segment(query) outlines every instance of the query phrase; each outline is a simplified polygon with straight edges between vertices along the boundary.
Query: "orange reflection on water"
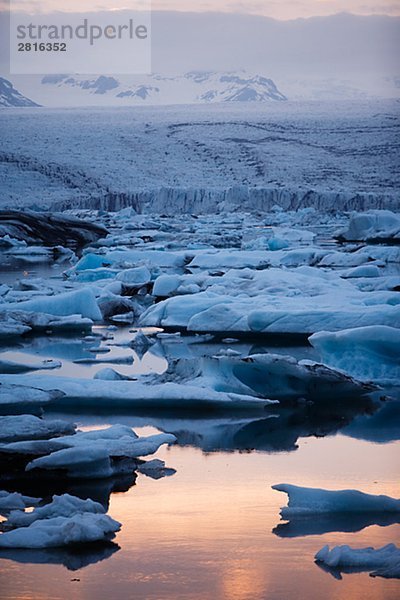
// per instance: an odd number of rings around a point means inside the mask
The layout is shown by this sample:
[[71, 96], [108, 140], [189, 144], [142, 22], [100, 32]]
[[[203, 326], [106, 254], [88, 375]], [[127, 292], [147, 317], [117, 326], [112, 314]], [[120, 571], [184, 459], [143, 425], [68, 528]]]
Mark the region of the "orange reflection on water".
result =
[[399, 525], [384, 527], [371, 526], [358, 533], [333, 532], [296, 538], [279, 538], [271, 532], [279, 522], [279, 508], [286, 504], [286, 496], [270, 489], [272, 484], [282, 482], [332, 489], [358, 488], [362, 491], [400, 496], [397, 481], [399, 444], [375, 445], [339, 436], [330, 438], [305, 440], [297, 452], [276, 454], [254, 453], [217, 453], [207, 456], [197, 449], [173, 447], [157, 454], [178, 471], [173, 477], [155, 481], [140, 475], [136, 485], [127, 493], [113, 494], [109, 513], [124, 525], [116, 538], [121, 550], [108, 559], [75, 572], [56, 565], [21, 565], [8, 561], [0, 561], [0, 589], [5, 600], [45, 599], [100, 600], [118, 599], [161, 600], [333, 600], [397, 600], [399, 589], [398, 581], [371, 578], [366, 574], [344, 575], [340, 582], [314, 564], [314, 555], [324, 545], [348, 544], [355, 547], [380, 546], [399, 539]]

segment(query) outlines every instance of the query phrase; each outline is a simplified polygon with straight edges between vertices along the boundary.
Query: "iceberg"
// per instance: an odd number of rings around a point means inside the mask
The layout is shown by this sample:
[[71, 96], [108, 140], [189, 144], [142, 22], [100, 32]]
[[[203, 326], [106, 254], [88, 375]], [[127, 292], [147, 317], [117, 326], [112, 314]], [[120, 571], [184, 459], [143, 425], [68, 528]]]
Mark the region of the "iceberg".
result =
[[17, 382], [21, 379], [14, 375], [10, 375], [15, 383], [10, 383], [0, 382], [0, 415], [22, 414], [26, 412], [31, 412], [41, 408], [46, 405], [64, 396], [63, 392], [54, 389], [51, 381], [46, 378], [46, 380], [49, 385], [47, 390], [41, 389], [35, 387], [19, 385]]
[[44, 420], [32, 415], [17, 415], [15, 416], [6, 416], [0, 417], [0, 443], [9, 442], [13, 442], [25, 440], [44, 439], [52, 438], [56, 436], [71, 435], [75, 433], [76, 429], [76, 425], [60, 420]]
[[[264, 411], [265, 407], [276, 404], [276, 401], [256, 397], [252, 395], [218, 391], [208, 387], [200, 381], [186, 382], [184, 386], [173, 382], [158, 383], [153, 381], [149, 383], [144, 383], [140, 381], [124, 381], [90, 380], [63, 377], [51, 378], [35, 374], [31, 381], [45, 390], [52, 389], [55, 384], [62, 393], [54, 397], [53, 407], [62, 408], [80, 407], [78, 408], [129, 409], [138, 408], [152, 410], [174, 410], [178, 408], [194, 412], [200, 412], [217, 410], [232, 411]], [[0, 384], [15, 385], [16, 380], [14, 375], [1, 375]], [[1, 393], [2, 385], [0, 385], [0, 409], [1, 407]]]
[[387, 210], [372, 210], [362, 213], [352, 213], [348, 229], [337, 234], [339, 238], [348, 241], [365, 241], [369, 242], [384, 241], [389, 241], [393, 243], [400, 243], [400, 215]]
[[319, 352], [325, 364], [348, 373], [363, 380], [387, 381], [400, 383], [400, 329], [388, 326], [371, 326], [343, 330], [338, 332], [332, 332], [322, 331], [312, 335], [309, 339], [310, 344]]
[[30, 371], [41, 370], [48, 370], [57, 369], [61, 367], [62, 363], [56, 360], [45, 360], [38, 362], [19, 362], [2, 359], [0, 354], [0, 373], [5, 373], [9, 374], [18, 373], [26, 373]]
[[96, 321], [102, 321], [102, 314], [97, 304], [95, 296], [92, 290], [88, 288], [83, 288], [75, 291], [58, 294], [54, 296], [45, 296], [36, 298], [28, 301], [11, 304], [3, 305], [1, 310], [13, 311], [13, 310], [47, 314], [57, 316], [71, 316], [76, 315]]
[[0, 534], [0, 548], [47, 548], [58, 547], [73, 544], [79, 544], [111, 540], [122, 525], [107, 515], [86, 512], [74, 514], [70, 517], [57, 517], [37, 520], [27, 527], [22, 527]]
[[5, 530], [21, 527], [26, 527], [39, 520], [48, 519], [58, 517], [70, 517], [76, 514], [83, 513], [104, 514], [106, 511], [102, 505], [90, 499], [82, 499], [66, 494], [61, 495], [54, 495], [50, 503], [35, 507], [33, 511], [29, 512], [25, 512], [22, 510], [15, 510], [11, 511], [4, 525]]
[[281, 517], [284, 519], [301, 516], [306, 517], [326, 513], [400, 513], [400, 499], [396, 499], [383, 495], [376, 495], [366, 494], [356, 490], [347, 490], [333, 491], [314, 488], [308, 488], [287, 484], [279, 484], [272, 486], [274, 490], [286, 493], [289, 498], [288, 506], [281, 509]]
[[274, 354], [258, 354], [243, 356], [229, 353], [228, 355], [219, 355], [202, 360], [201, 375], [199, 381], [211, 388], [222, 392], [253, 395], [257, 397], [272, 398], [279, 401], [303, 398], [318, 402], [325, 402], [336, 400], [338, 396], [343, 397], [359, 397], [374, 390], [374, 386], [361, 383], [342, 373], [324, 365], [308, 361], [298, 361], [290, 356]]
[[38, 505], [41, 499], [25, 496], [17, 492], [11, 493], [4, 491], [0, 491], [0, 514], [6, 515], [12, 511], [17, 510], [23, 510], [28, 507], [32, 507]]
[[328, 545], [324, 546], [315, 556], [316, 563], [328, 568], [337, 578], [341, 579], [340, 572], [357, 572], [370, 571], [371, 577], [400, 578], [400, 549], [393, 544], [389, 544], [379, 549], [375, 549], [371, 547], [359, 549], [353, 549], [347, 545], [339, 546], [330, 549]]

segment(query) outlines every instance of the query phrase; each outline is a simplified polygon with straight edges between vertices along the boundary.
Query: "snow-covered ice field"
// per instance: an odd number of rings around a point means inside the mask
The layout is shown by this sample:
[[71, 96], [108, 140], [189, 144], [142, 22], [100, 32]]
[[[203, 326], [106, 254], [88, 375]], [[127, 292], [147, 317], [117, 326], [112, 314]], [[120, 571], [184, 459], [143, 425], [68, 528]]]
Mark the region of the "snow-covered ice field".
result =
[[[0, 587], [3, 598], [137, 598], [145, 600], [280, 600], [338, 598], [393, 600], [398, 597], [400, 510], [398, 471], [400, 428], [400, 226], [398, 186], [398, 108], [392, 102], [324, 106], [319, 104], [254, 107], [174, 107], [163, 109], [8, 110], [1, 112], [0, 180], [3, 191], [0, 218]], [[50, 215], [28, 209], [51, 209]]]
[[9, 109], [0, 111], [1, 144], [0, 161], [1, 202], [3, 206], [66, 208], [73, 206], [95, 206], [111, 210], [133, 204], [151, 212], [205, 212], [245, 207], [266, 209], [278, 203], [285, 208], [310, 205], [324, 209], [393, 208], [399, 204], [398, 130], [399, 126], [398, 103], [394, 101], [348, 101], [328, 104], [315, 102], [231, 105], [84, 109]]

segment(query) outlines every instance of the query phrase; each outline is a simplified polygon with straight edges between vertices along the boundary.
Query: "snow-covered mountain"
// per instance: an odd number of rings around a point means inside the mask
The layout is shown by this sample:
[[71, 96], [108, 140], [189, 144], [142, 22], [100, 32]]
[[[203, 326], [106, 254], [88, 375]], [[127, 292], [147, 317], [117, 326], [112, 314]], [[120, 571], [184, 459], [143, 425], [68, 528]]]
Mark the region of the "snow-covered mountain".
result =
[[30, 93], [44, 105], [53, 106], [123, 105], [156, 105], [237, 102], [256, 102], [285, 101], [286, 97], [280, 91], [271, 79], [258, 75], [250, 75], [245, 72], [225, 72], [194, 71], [176, 76], [168, 76], [156, 74], [141, 76], [93, 76], [47, 75], [36, 81], [30, 81], [29, 85]]
[[0, 77], [0, 107], [35, 107], [39, 105], [23, 95], [17, 90], [13, 86], [11, 82], [4, 78]]

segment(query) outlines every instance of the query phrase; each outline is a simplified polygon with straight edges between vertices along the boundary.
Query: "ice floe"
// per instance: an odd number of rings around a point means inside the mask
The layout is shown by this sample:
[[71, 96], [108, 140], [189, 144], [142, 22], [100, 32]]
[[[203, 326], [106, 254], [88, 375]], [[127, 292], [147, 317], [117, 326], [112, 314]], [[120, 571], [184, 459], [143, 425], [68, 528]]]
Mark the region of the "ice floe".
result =
[[0, 534], [0, 548], [50, 548], [64, 546], [72, 544], [81, 544], [111, 540], [122, 525], [107, 515], [91, 512], [84, 511], [78, 512], [67, 517], [60, 516], [49, 518], [41, 518], [34, 521], [29, 525], [16, 528]]
[[306, 517], [326, 513], [400, 513], [400, 499], [395, 499], [388, 496], [366, 494], [356, 490], [345, 490], [335, 491], [312, 488], [308, 488], [287, 484], [272, 485], [272, 489], [286, 493], [289, 499], [288, 506], [281, 509], [281, 518], [286, 519], [302, 516]]
[[309, 342], [318, 350], [324, 363], [338, 369], [345, 371], [353, 376], [363, 380], [388, 381], [400, 381], [400, 329], [387, 326], [371, 326], [332, 332], [320, 331], [309, 338]]
[[0, 417], [0, 443], [26, 440], [45, 439], [57, 436], [70, 435], [75, 433], [76, 425], [67, 422], [62, 420], [45, 420], [32, 415], [17, 415], [13, 416], [6, 416]]
[[42, 389], [35, 387], [20, 385], [16, 382], [20, 380], [19, 376], [12, 375], [14, 383], [10, 383], [0, 382], [0, 414], [7, 415], [20, 414], [40, 410], [43, 406], [64, 396], [64, 393], [54, 388], [54, 381], [50, 381], [46, 378], [48, 384], [48, 389]]
[[[231, 411], [244, 410], [262, 410], [275, 402], [268, 399], [242, 393], [218, 391], [208, 387], [200, 381], [186, 382], [184, 386], [173, 382], [154, 382], [144, 383], [140, 381], [122, 381], [88, 380], [75, 378], [57, 377], [57, 379], [35, 375], [31, 382], [45, 390], [56, 388], [62, 392], [54, 397], [54, 405], [58, 408], [78, 407], [87, 409], [95, 407], [127, 409], [138, 408], [153, 410], [173, 410], [179, 408], [190, 411], [221, 410]], [[9, 386], [16, 381], [12, 375], [4, 375], [0, 377], [0, 382]], [[0, 387], [0, 408], [1, 406], [1, 385]]]
[[327, 568], [336, 578], [341, 579], [341, 572], [350, 573], [368, 571], [372, 577], [396, 578], [400, 578], [400, 549], [393, 544], [389, 544], [376, 550], [372, 547], [358, 549], [354, 549], [346, 545], [333, 547], [331, 550], [328, 545], [324, 546], [315, 556], [316, 563]]
[[340, 238], [350, 241], [390, 241], [400, 243], [400, 216], [396, 213], [386, 210], [372, 210], [362, 213], [353, 213], [351, 217], [348, 229], [338, 234]]

